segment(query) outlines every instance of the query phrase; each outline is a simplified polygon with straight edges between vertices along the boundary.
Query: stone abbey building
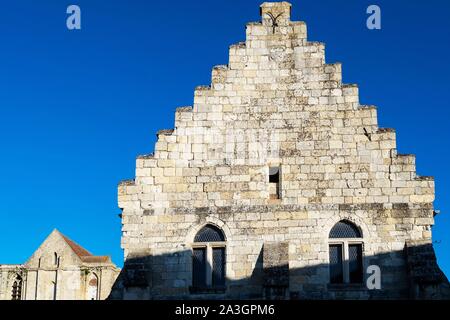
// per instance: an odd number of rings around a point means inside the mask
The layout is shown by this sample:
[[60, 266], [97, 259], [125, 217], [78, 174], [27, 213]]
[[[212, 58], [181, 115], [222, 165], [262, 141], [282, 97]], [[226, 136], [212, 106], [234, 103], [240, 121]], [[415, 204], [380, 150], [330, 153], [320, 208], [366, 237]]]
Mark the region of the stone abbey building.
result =
[[[119, 187], [119, 205], [123, 210], [122, 246], [125, 251], [125, 265], [111, 295], [112, 299], [218, 299], [239, 298], [299, 299], [429, 299], [449, 297], [449, 283], [437, 264], [432, 244], [431, 228], [434, 223], [434, 179], [416, 175], [415, 156], [397, 153], [395, 130], [379, 128], [375, 106], [360, 105], [357, 84], [342, 84], [342, 64], [325, 62], [325, 44], [307, 41], [306, 23], [290, 21], [291, 5], [286, 2], [261, 4], [261, 22], [247, 23], [246, 41], [229, 47], [229, 64], [213, 67], [211, 85], [196, 87], [193, 107], [178, 108], [175, 117], [175, 129], [159, 131], [154, 154], [137, 158], [136, 179], [122, 182]], [[372, 275], [373, 265], [380, 270], [381, 290], [370, 290], [365, 281]]]
[[85, 249], [55, 229], [33, 254], [25, 264], [19, 265], [0, 265], [0, 300], [103, 300], [108, 298], [112, 287], [120, 271], [112, 262], [109, 256], [95, 256]]

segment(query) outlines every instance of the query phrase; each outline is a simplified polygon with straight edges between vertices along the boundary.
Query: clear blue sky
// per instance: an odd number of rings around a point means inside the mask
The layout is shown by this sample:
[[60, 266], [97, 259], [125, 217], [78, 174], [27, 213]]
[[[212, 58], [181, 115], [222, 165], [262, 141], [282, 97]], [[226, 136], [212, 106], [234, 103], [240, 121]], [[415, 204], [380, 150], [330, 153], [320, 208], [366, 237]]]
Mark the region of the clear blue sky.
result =
[[[175, 107], [192, 105], [194, 86], [210, 83], [211, 67], [228, 62], [228, 45], [245, 40], [245, 22], [259, 21], [259, 1], [217, 0], [213, 1], [75, 0], [71, 1], [39, 0], [2, 0], [0, 14], [0, 227], [0, 263], [23, 263], [55, 227], [96, 254], [110, 254], [118, 265], [122, 265], [123, 255], [120, 246], [120, 211], [117, 205], [117, 185], [120, 180], [134, 178], [135, 156], [153, 152], [156, 130], [173, 128]], [[436, 177], [436, 208], [442, 211], [433, 230], [440, 264], [450, 276], [450, 175], [448, 166], [450, 157], [450, 131], [447, 126], [450, 119], [449, 90], [450, 58], [450, 2], [446, 0], [408, 1], [355, 0], [293, 1], [293, 19], [308, 22], [309, 39], [327, 43], [327, 62], [343, 62], [344, 83], [359, 83], [362, 103], [378, 105], [380, 126], [397, 128], [399, 153], [416, 153], [418, 174]], [[382, 31], [370, 31], [365, 27], [366, 9], [369, 4], [378, 4], [382, 10]], [[66, 7], [77, 3], [82, 9], [82, 31], [69, 31], [66, 27]]]

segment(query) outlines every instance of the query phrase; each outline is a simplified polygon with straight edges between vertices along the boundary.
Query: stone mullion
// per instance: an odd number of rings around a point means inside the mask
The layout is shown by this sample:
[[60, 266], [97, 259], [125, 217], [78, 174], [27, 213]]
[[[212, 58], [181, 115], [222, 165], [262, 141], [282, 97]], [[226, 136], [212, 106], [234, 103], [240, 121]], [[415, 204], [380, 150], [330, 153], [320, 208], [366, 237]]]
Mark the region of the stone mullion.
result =
[[206, 249], [207, 262], [206, 265], [206, 285], [209, 287], [213, 286], [212, 285], [212, 276], [213, 256], [213, 252], [211, 244], [208, 243]]

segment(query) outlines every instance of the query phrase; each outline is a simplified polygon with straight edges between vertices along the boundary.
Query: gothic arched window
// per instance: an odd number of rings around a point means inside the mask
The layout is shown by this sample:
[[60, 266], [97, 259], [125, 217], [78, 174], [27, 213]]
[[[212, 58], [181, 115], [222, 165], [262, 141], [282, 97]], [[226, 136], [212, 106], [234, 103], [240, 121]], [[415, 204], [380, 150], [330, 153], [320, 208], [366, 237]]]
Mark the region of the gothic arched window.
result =
[[98, 300], [98, 278], [96, 274], [92, 272], [88, 278], [87, 295], [88, 300]]
[[335, 284], [351, 283], [352, 284], [359, 284], [363, 282], [363, 247], [362, 234], [359, 228], [349, 221], [344, 220], [337, 223], [331, 230], [329, 236], [329, 251], [330, 273], [330, 283]]
[[22, 277], [19, 275], [18, 274], [14, 280], [12, 288], [12, 300], [21, 300], [22, 292]]
[[192, 268], [193, 272], [192, 277], [192, 284], [193, 288], [201, 289], [212, 288], [223, 288], [225, 285], [225, 237], [222, 231], [214, 225], [206, 225], [196, 234], [192, 248]]

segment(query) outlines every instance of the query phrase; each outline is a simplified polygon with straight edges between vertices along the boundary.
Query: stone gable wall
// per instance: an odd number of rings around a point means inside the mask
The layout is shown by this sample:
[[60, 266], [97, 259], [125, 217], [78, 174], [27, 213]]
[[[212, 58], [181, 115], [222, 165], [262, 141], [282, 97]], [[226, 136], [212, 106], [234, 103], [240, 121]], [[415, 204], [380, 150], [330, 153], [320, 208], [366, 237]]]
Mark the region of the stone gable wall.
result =
[[[247, 23], [246, 41], [229, 47], [229, 65], [213, 67], [211, 85], [196, 87], [193, 107], [178, 108], [175, 115], [175, 129], [159, 131], [154, 154], [137, 158], [135, 180], [122, 182], [119, 187], [119, 207], [123, 209], [122, 245], [126, 257], [136, 254], [151, 257], [147, 271], [147, 287], [129, 287], [128, 292], [135, 298], [188, 297], [192, 279], [192, 267], [190, 247], [195, 232], [208, 222], [221, 227], [227, 238], [226, 258], [227, 292], [222, 297], [257, 297], [263, 295], [264, 273], [259, 271], [264, 243], [287, 242], [290, 275], [289, 290], [292, 297], [309, 298], [368, 298], [377, 294], [363, 289], [351, 291], [333, 291], [328, 288], [328, 234], [333, 225], [343, 219], [352, 221], [362, 230], [364, 245], [364, 265], [379, 264], [383, 273], [383, 293], [379, 296], [406, 297], [409, 293], [404, 247], [407, 241], [431, 241], [431, 227], [433, 223], [434, 179], [416, 175], [415, 156], [397, 154], [395, 130], [378, 127], [376, 107], [360, 105], [357, 84], [342, 84], [342, 64], [325, 62], [325, 44], [307, 41], [306, 23], [290, 21], [290, 3], [266, 3], [261, 6], [262, 22]], [[281, 167], [281, 199], [270, 199], [269, 167]], [[274, 28], [269, 12], [275, 17], [281, 14]]]
[[[54, 230], [32, 255], [25, 264], [12, 266], [4, 265], [0, 265], [0, 300], [11, 300], [12, 296], [12, 288], [14, 281], [19, 274], [22, 280], [21, 300], [88, 300], [88, 289], [89, 281], [93, 275], [98, 278], [97, 297], [100, 301], [107, 299], [120, 271], [111, 261], [90, 263], [82, 261], [69, 246], [58, 231]], [[58, 263], [55, 264], [55, 252], [58, 258]]]

